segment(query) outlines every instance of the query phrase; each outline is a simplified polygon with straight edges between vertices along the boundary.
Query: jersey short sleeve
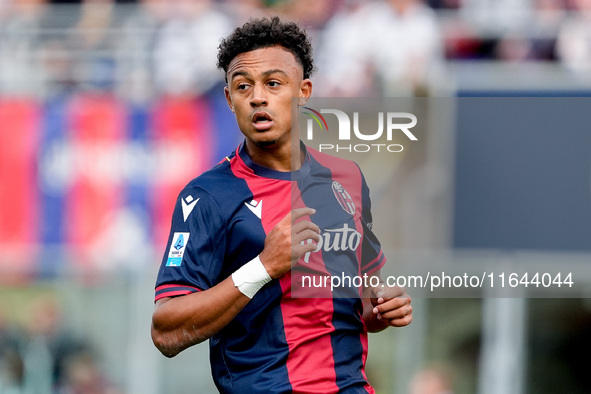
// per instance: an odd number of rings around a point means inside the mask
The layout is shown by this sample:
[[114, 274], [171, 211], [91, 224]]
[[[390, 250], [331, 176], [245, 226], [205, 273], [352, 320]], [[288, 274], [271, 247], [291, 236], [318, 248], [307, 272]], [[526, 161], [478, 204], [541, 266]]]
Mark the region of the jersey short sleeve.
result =
[[162, 298], [183, 295], [207, 289], [218, 283], [223, 264], [226, 244], [226, 232], [221, 212], [216, 202], [208, 192], [198, 187], [184, 189], [177, 199], [173, 214], [170, 234], [157, 278], [155, 300]]
[[381, 268], [385, 264], [386, 260], [385, 256], [381, 248], [380, 242], [372, 230], [373, 224], [373, 220], [371, 210], [371, 203], [369, 190], [364, 177], [361, 173], [362, 183], [362, 214], [361, 221], [364, 237], [363, 236], [362, 250], [361, 273], [369, 275]]

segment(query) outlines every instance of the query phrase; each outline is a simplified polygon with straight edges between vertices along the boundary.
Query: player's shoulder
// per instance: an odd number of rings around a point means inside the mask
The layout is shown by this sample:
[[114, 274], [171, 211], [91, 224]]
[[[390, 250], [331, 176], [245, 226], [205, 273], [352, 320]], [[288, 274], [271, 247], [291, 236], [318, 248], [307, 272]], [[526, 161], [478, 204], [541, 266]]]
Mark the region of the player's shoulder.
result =
[[226, 157], [216, 165], [210, 169], [204, 172], [186, 184], [181, 193], [182, 194], [189, 191], [194, 191], [208, 194], [214, 197], [218, 195], [223, 194], [233, 187], [234, 183], [238, 181], [238, 180], [231, 170], [230, 163], [234, 155]]
[[[332, 155], [307, 147], [308, 154], [313, 162], [311, 172], [318, 174], [330, 174], [331, 179], [340, 183], [343, 185], [359, 185], [363, 190], [367, 190], [367, 185], [365, 177], [361, 169], [357, 163], [353, 161]], [[328, 170], [328, 171], [321, 169], [315, 169], [316, 165], [322, 167]]]

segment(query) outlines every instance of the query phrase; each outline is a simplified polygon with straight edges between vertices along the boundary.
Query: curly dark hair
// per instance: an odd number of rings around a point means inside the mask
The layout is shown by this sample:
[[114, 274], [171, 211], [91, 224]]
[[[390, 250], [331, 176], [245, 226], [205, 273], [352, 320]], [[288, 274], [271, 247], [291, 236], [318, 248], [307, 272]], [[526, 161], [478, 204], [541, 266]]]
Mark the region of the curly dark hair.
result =
[[315, 70], [313, 62], [312, 51], [312, 47], [306, 32], [293, 22], [282, 22], [279, 17], [275, 16], [270, 19], [265, 18], [257, 19], [252, 19], [241, 27], [236, 28], [228, 37], [222, 40], [219, 46], [218, 59], [217, 67], [227, 72], [230, 62], [239, 54], [259, 49], [278, 45], [283, 47], [292, 53], [303, 68], [304, 78], [309, 78]]

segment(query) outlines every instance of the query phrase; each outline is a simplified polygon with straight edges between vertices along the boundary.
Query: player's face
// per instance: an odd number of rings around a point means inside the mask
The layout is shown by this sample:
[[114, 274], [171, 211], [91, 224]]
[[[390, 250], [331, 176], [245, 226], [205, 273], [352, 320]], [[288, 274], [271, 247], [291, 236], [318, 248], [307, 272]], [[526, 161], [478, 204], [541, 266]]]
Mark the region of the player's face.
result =
[[305, 100], [310, 96], [312, 83], [307, 79], [303, 80], [303, 70], [293, 54], [280, 46], [275, 46], [242, 53], [235, 57], [229, 65], [227, 73], [228, 85], [225, 89], [226, 97], [231, 110], [235, 113], [238, 125], [240, 129], [247, 139], [247, 143], [253, 143], [260, 147], [280, 147], [289, 145], [292, 122], [291, 115], [292, 98], [299, 97]]

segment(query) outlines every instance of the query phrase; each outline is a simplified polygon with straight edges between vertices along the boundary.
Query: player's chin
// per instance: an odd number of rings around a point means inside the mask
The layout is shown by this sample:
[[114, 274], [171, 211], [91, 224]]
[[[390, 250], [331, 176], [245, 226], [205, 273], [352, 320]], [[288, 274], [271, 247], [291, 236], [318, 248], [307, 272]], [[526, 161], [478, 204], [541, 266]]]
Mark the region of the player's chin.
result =
[[277, 140], [275, 139], [268, 139], [270, 140], [265, 140], [255, 141], [255, 143], [258, 147], [263, 148], [271, 147], [275, 145], [277, 142]]
[[256, 132], [252, 135], [252, 139], [255, 144], [260, 148], [271, 147], [278, 143], [279, 139], [278, 139], [276, 134], [269, 130], [269, 131], [260, 132]]

